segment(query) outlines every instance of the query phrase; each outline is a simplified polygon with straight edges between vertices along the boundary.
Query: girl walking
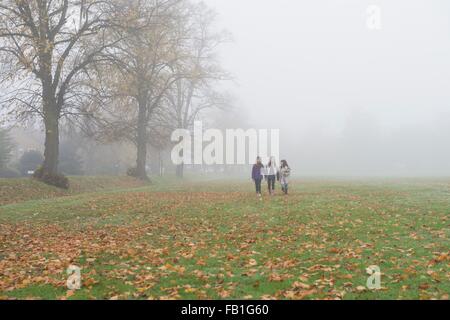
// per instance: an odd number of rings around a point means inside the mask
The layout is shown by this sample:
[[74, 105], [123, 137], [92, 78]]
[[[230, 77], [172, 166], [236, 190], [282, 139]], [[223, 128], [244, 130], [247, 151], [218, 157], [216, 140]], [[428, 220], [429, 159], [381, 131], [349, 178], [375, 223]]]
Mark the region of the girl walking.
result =
[[279, 171], [281, 187], [283, 192], [287, 195], [288, 193], [289, 178], [291, 169], [290, 168], [286, 160], [282, 160], [281, 162], [280, 171]]
[[253, 165], [252, 174], [252, 178], [255, 184], [256, 192], [257, 196], [261, 197], [261, 184], [263, 177], [262, 171], [264, 168], [260, 157], [257, 157], [256, 163]]
[[265, 170], [264, 174], [268, 184], [268, 188], [269, 192], [270, 195], [274, 195], [275, 191], [275, 184], [276, 178], [278, 171], [275, 161], [274, 157], [271, 157], [269, 162], [265, 168]]

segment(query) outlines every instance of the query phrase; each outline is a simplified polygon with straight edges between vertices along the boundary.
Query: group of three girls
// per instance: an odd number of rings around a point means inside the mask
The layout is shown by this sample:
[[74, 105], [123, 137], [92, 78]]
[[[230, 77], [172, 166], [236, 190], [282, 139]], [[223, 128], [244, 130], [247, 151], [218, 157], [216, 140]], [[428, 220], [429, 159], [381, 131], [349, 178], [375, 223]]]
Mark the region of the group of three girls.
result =
[[257, 196], [261, 196], [261, 188], [262, 180], [264, 179], [267, 181], [269, 194], [274, 196], [275, 188], [275, 184], [276, 180], [280, 181], [281, 187], [284, 194], [288, 195], [288, 187], [289, 183], [288, 179], [290, 175], [290, 168], [286, 160], [282, 160], [280, 167], [276, 167], [275, 159], [271, 157], [267, 165], [263, 165], [260, 157], [258, 157], [253, 167], [252, 172], [252, 178], [255, 184]]

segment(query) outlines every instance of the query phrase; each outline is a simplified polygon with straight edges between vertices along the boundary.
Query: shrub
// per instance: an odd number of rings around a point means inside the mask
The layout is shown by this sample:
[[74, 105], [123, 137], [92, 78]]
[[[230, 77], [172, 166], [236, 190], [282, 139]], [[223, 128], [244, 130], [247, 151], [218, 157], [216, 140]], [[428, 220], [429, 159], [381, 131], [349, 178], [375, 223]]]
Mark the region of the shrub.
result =
[[127, 175], [131, 177], [138, 178], [137, 169], [136, 167], [131, 167], [133, 168], [129, 168], [127, 171]]
[[55, 186], [59, 188], [65, 189], [69, 189], [69, 181], [67, 177], [61, 174], [49, 175], [51, 174], [45, 174], [43, 169], [40, 167], [34, 172], [33, 177], [34, 178], [45, 183], [49, 185]]
[[138, 175], [137, 169], [136, 167], [132, 167], [127, 170], [127, 175], [131, 177], [136, 178], [142, 181], [146, 182], [151, 183], [151, 179], [148, 176], [142, 177]]

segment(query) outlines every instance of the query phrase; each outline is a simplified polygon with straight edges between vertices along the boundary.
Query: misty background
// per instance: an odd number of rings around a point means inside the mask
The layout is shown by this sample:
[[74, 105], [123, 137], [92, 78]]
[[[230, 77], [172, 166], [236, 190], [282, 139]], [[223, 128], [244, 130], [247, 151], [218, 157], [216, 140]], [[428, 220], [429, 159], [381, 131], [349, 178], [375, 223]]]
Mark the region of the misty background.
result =
[[[225, 68], [233, 74], [235, 82], [230, 86], [237, 99], [238, 113], [244, 115], [249, 127], [281, 129], [281, 157], [288, 160], [295, 173], [302, 175], [405, 176], [435, 176], [450, 175], [450, 2], [443, 0], [403, 0], [389, 1], [341, 0], [303, 1], [281, 0], [276, 2], [267, 0], [209, 0], [208, 4], [217, 10], [220, 25], [231, 32], [234, 42], [222, 48], [221, 59]], [[368, 16], [366, 11], [370, 4], [381, 7], [381, 30], [370, 30], [366, 24]]]
[[[233, 80], [221, 82], [221, 89], [233, 97], [232, 109], [212, 112], [210, 126], [222, 129], [232, 128], [280, 129], [281, 145], [281, 158], [288, 160], [295, 176], [450, 176], [450, 3], [445, 0], [332, 0], [310, 1], [302, 0], [206, 0], [205, 3], [217, 13], [216, 30], [227, 30], [233, 40], [218, 47], [218, 60]], [[63, 134], [70, 139], [70, 144], [63, 135], [64, 150], [73, 150], [82, 145], [84, 174], [123, 174], [134, 161], [134, 147], [124, 143], [98, 144], [69, 130]], [[43, 150], [43, 134], [38, 124], [32, 123], [27, 129], [16, 127], [10, 132], [20, 147], [14, 150], [14, 158], [18, 159], [25, 150]], [[152, 173], [163, 170], [157, 166], [169, 167], [170, 149], [162, 155], [160, 150], [152, 149], [149, 153], [149, 169]], [[370, 30], [367, 25], [369, 5], [377, 5], [381, 10], [381, 30]], [[249, 173], [247, 167], [236, 170], [246, 177]]]

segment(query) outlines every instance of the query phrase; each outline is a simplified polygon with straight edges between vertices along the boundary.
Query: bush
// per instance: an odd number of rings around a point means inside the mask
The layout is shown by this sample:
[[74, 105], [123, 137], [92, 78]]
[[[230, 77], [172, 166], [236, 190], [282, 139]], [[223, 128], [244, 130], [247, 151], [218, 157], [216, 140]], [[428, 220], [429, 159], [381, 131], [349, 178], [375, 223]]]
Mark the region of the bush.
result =
[[133, 168], [129, 168], [127, 171], [127, 175], [131, 177], [138, 178], [137, 169], [136, 167], [131, 167]]
[[21, 176], [20, 172], [18, 170], [7, 168], [0, 168], [0, 178], [17, 178]]
[[19, 161], [19, 170], [23, 176], [29, 176], [28, 172], [36, 170], [42, 163], [44, 159], [41, 153], [37, 151], [31, 150], [33, 151], [28, 151], [24, 153]]
[[45, 174], [43, 169], [40, 167], [34, 172], [33, 177], [34, 178], [45, 183], [49, 185], [55, 186], [59, 188], [65, 189], [69, 189], [69, 181], [67, 177], [61, 174], [49, 175], [51, 174]]
[[137, 169], [136, 167], [132, 167], [127, 170], [127, 175], [131, 177], [136, 178], [143, 181], [151, 183], [151, 179], [147, 176], [144, 177], [144, 178], [138, 175]]

